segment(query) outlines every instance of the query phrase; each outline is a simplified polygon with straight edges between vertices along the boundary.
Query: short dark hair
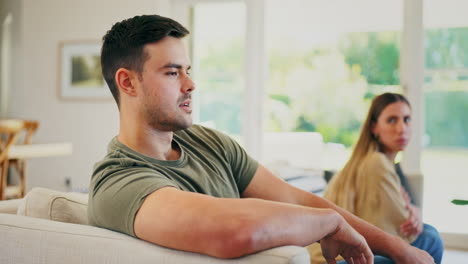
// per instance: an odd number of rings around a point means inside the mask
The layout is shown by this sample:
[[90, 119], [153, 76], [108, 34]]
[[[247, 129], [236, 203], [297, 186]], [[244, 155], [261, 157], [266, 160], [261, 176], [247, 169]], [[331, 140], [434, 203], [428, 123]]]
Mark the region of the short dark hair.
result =
[[177, 22], [171, 19], [157, 15], [142, 15], [130, 18], [114, 24], [110, 30], [103, 36], [103, 43], [101, 51], [101, 62], [102, 72], [108, 86], [119, 108], [119, 93], [117, 85], [115, 81], [115, 73], [120, 68], [124, 68], [142, 73], [144, 62], [148, 59], [148, 55], [144, 53], [144, 44], [157, 42], [168, 36], [178, 38], [182, 38], [190, 33], [187, 29]]

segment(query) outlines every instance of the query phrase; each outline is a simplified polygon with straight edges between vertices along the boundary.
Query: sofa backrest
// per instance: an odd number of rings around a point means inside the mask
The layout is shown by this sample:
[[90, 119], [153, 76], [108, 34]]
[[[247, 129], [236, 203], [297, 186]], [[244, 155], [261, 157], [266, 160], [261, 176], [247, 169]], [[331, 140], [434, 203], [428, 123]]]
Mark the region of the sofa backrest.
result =
[[19, 205], [17, 213], [19, 215], [34, 217], [69, 223], [82, 224], [88, 224], [87, 210], [88, 202], [88, 195], [83, 193], [67, 192], [62, 192], [44, 188], [36, 187], [31, 190], [23, 199], [22, 203]]

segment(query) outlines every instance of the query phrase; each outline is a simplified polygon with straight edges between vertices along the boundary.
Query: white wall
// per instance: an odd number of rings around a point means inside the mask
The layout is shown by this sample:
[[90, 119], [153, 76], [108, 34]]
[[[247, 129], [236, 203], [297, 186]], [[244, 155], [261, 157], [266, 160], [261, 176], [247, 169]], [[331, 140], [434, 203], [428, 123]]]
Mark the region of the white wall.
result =
[[[13, 87], [17, 87], [21, 83], [17, 77], [21, 75], [17, 74], [21, 69], [21, 64], [17, 61], [21, 56], [21, 5], [21, 1], [13, 0], [0, 0], [0, 46], [5, 45], [4, 41], [9, 41], [8, 45], [10, 46], [11, 52], [8, 59], [11, 63], [8, 70], [2, 68], [4, 60], [0, 51], [0, 78], [3, 78], [0, 82], [0, 105], [0, 116], [3, 117], [8, 114], [6, 108], [8, 105], [10, 96], [9, 95]], [[3, 24], [8, 15], [11, 15], [11, 39], [7, 40], [3, 40]], [[9, 77], [10, 79], [10, 83], [12, 87], [3, 87], [4, 80]], [[3, 74], [7, 74], [10, 76], [3, 76]]]
[[94, 163], [105, 155], [108, 141], [118, 133], [118, 110], [112, 99], [105, 101], [64, 101], [58, 97], [58, 54], [59, 42], [67, 40], [94, 39], [99, 40], [114, 23], [134, 15], [155, 13], [165, 15], [170, 13], [168, 0], [102, 0], [98, 1], [90, 0], [23, 0], [21, 10], [21, 40], [16, 44], [21, 50], [21, 54], [16, 58], [21, 66], [14, 76], [19, 81], [11, 92], [10, 117], [34, 119], [40, 121], [40, 127], [33, 140], [37, 142], [72, 142], [74, 153], [70, 156], [30, 159], [28, 165], [28, 189], [39, 186], [61, 190], [67, 190], [64, 183], [66, 177], [70, 177], [73, 189], [87, 188]]

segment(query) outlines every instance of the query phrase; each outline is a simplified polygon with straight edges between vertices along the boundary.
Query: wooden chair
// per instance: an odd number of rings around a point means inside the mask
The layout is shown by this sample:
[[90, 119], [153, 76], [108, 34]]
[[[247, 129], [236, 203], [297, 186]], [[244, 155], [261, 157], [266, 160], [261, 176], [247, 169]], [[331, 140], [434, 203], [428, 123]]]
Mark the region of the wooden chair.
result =
[[[0, 120], [0, 164], [1, 168], [0, 179], [0, 200], [4, 200], [7, 198], [20, 198], [24, 197], [26, 189], [26, 164], [25, 160], [12, 157], [9, 154], [10, 148], [20, 140], [24, 131], [24, 136], [22, 142], [19, 144], [30, 144], [32, 136], [38, 128], [39, 123], [35, 121], [9, 119], [11, 120]], [[19, 185], [15, 186], [8, 186], [7, 180], [9, 168], [15, 168], [19, 175], [20, 179]]]

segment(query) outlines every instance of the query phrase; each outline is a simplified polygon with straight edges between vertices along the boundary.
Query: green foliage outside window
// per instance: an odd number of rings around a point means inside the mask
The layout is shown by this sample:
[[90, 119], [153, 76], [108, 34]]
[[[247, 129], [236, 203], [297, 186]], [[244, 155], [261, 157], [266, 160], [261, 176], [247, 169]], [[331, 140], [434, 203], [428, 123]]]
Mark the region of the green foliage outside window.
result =
[[398, 71], [399, 67], [399, 50], [398, 43], [400, 42], [399, 35], [395, 32], [374, 32], [364, 33], [352, 33], [345, 36], [340, 43], [340, 49], [344, 54], [346, 63], [349, 65], [359, 65], [362, 71], [362, 74], [366, 79], [369, 84], [382, 85], [399, 85], [399, 75]]
[[432, 29], [426, 31], [426, 61], [425, 90], [425, 102], [426, 132], [430, 140], [430, 146], [437, 147], [468, 147], [468, 116], [466, 115], [468, 108], [468, 28], [450, 28], [448, 29]]
[[[268, 130], [279, 131], [316, 131], [321, 133], [327, 142], [338, 142], [350, 147], [357, 138], [361, 124], [372, 97], [384, 91], [398, 89], [399, 80], [398, 75], [398, 66], [399, 54], [397, 45], [398, 41], [396, 33], [352, 33], [344, 36], [337, 47], [313, 48], [304, 54], [291, 52], [285, 53], [278, 51], [271, 51], [269, 69], [270, 80], [268, 84], [269, 100], [266, 105], [268, 116], [266, 125]], [[388, 62], [381, 64], [382, 58]]]
[[[200, 116], [202, 122], [209, 121], [214, 121], [216, 124], [216, 128], [234, 135], [240, 135], [240, 130], [241, 106], [244, 83], [244, 77], [242, 73], [244, 60], [243, 59], [244, 49], [242, 40], [237, 40], [226, 43], [223, 43], [208, 47], [207, 51], [200, 61], [200, 68], [202, 69], [197, 77], [197, 87], [203, 88], [197, 91], [203, 96], [200, 96]], [[218, 50], [214, 47], [222, 47]]]
[[[336, 46], [312, 47], [307, 52], [273, 49], [269, 51], [269, 79], [266, 87], [267, 97], [264, 103], [266, 116], [265, 123], [267, 131], [316, 131], [322, 134], [326, 142], [335, 142], [350, 146], [355, 143], [371, 99], [376, 95], [386, 91], [402, 92], [399, 82], [399, 48], [400, 38], [398, 32], [345, 33]], [[454, 28], [450, 29], [436, 29], [426, 31], [426, 75], [425, 100], [426, 132], [430, 138], [430, 146], [453, 146], [468, 147], [468, 121], [465, 114], [468, 109], [468, 28]], [[202, 87], [201, 116], [202, 120], [215, 120], [218, 128], [234, 134], [240, 134], [239, 126], [244, 79], [242, 71], [244, 48], [241, 40], [216, 45], [220, 50], [211, 49], [200, 60], [201, 77], [197, 87]]]
[[426, 68], [431, 69], [455, 69], [468, 68], [468, 28], [446, 28], [444, 29], [430, 29], [425, 32], [426, 42], [425, 56], [426, 60]]

